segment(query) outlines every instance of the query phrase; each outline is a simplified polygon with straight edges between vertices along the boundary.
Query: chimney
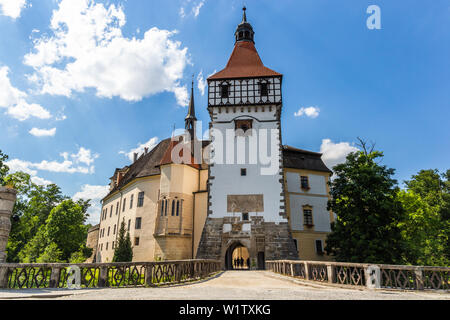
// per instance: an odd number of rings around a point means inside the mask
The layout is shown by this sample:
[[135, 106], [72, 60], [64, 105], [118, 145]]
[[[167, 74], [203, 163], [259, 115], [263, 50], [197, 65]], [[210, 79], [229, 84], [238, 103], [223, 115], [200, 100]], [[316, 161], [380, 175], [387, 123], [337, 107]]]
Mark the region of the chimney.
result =
[[137, 161], [138, 155], [138, 153], [134, 153], [134, 159], [133, 163]]

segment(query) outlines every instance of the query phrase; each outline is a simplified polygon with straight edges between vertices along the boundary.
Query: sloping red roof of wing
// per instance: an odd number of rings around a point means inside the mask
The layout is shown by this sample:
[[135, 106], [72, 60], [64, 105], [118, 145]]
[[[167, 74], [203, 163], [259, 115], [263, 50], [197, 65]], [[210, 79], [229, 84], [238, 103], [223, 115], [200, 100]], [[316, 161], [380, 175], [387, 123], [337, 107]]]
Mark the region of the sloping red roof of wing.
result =
[[247, 41], [240, 42], [237, 42], [225, 69], [209, 77], [208, 80], [226, 79], [233, 78], [261, 77], [270, 76], [282, 76], [282, 75], [264, 66], [264, 65], [255, 47], [253, 42]]
[[[172, 159], [172, 155], [173, 149], [177, 146], [179, 142], [177, 141], [171, 141], [160, 163], [160, 165], [165, 165], [174, 163]], [[199, 165], [195, 163], [195, 158], [191, 155], [190, 156], [191, 159], [189, 164], [188, 162], [187, 165], [191, 166], [198, 169], [201, 167]], [[184, 148], [180, 150], [179, 155], [180, 159], [183, 159]], [[185, 164], [187, 163], [181, 162]]]

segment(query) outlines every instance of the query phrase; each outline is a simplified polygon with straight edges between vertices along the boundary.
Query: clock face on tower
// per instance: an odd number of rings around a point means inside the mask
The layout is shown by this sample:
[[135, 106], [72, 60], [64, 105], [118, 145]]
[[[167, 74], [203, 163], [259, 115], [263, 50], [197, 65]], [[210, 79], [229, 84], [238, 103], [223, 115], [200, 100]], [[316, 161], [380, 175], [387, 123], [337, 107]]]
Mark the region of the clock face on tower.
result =
[[281, 85], [282, 80], [281, 77], [267, 77], [263, 78], [231, 79], [209, 81], [209, 89], [208, 96], [209, 106], [224, 106], [228, 105], [232, 106], [247, 105], [280, 104], [282, 103]]

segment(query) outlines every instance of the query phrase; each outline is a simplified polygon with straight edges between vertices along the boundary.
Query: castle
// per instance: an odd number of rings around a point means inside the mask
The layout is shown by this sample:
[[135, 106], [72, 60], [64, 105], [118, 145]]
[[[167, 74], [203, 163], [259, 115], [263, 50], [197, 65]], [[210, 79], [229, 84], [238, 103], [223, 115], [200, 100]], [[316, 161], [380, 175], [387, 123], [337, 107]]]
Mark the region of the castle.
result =
[[115, 171], [110, 180], [110, 193], [103, 199], [100, 224], [90, 230], [87, 244], [95, 250], [90, 261], [112, 262], [120, 224], [124, 221], [132, 239], [133, 261], [179, 260], [188, 259], [218, 259], [226, 269], [235, 268], [236, 257], [244, 258], [246, 268], [264, 269], [266, 260], [281, 259], [330, 260], [324, 252], [325, 239], [336, 216], [326, 208], [329, 197], [328, 182], [332, 173], [321, 160], [321, 154], [282, 145], [281, 129], [282, 99], [282, 75], [264, 66], [255, 47], [254, 31], [246, 16], [244, 7], [243, 18], [235, 33], [235, 47], [225, 68], [208, 78], [208, 109], [210, 116], [210, 137], [208, 141], [197, 139], [196, 119], [193, 84], [184, 134], [163, 140], [152, 150], [146, 150], [141, 156], [135, 155], [133, 164]]

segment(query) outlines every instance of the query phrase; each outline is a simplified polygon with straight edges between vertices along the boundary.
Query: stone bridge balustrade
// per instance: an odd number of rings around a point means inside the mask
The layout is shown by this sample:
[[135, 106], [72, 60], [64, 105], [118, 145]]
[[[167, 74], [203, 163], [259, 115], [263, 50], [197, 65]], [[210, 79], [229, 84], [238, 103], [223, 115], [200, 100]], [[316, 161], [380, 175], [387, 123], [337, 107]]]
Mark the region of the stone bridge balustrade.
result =
[[374, 264], [365, 264], [330, 262], [298, 261], [281, 260], [277, 261], [266, 261], [267, 269], [273, 272], [305, 280], [322, 282], [332, 284], [365, 287], [372, 289], [430, 290], [450, 290], [450, 268], [446, 267], [409, 266]]
[[166, 284], [179, 283], [206, 278], [215, 273], [221, 271], [221, 262], [212, 260], [181, 260], [179, 261], [155, 262], [103, 263], [95, 264], [0, 264], [0, 288], [5, 289], [55, 288], [68, 288], [68, 284], [69, 276], [74, 279], [74, 270], [79, 270], [80, 287], [85, 288], [112, 287], [154, 286]]

